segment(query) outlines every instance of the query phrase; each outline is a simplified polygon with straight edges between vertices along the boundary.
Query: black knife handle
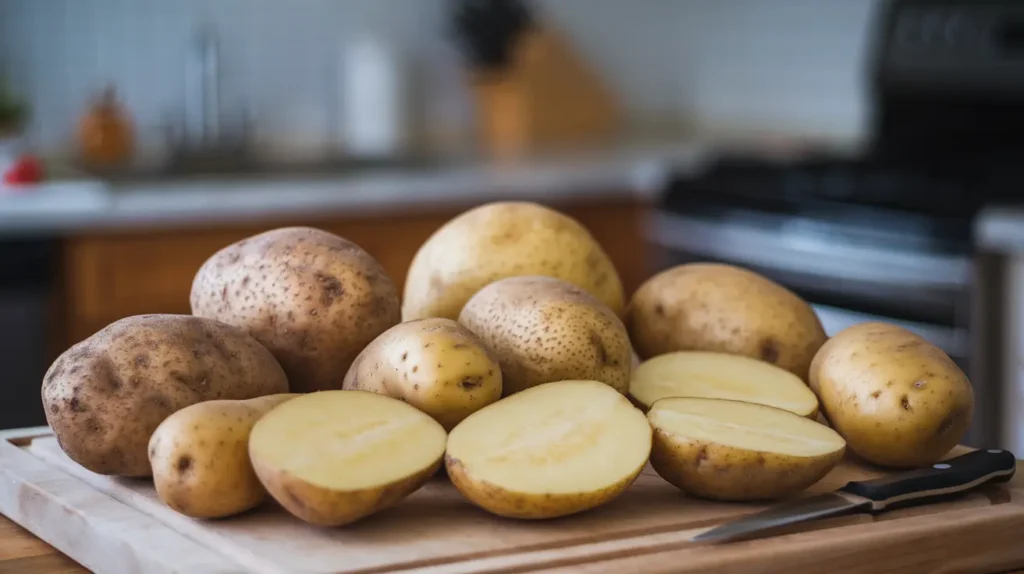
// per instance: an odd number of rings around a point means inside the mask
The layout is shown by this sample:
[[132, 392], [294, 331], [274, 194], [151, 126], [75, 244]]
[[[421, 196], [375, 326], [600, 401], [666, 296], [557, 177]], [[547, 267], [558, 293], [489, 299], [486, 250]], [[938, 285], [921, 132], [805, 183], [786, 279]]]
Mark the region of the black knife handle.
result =
[[932, 501], [967, 491], [983, 484], [993, 482], [1006, 482], [1013, 477], [1016, 467], [1016, 459], [1012, 452], [1000, 449], [980, 449], [954, 458], [936, 463], [928, 467], [904, 472], [873, 480], [851, 482], [838, 490], [871, 501], [871, 512], [877, 512], [893, 508], [914, 505]]

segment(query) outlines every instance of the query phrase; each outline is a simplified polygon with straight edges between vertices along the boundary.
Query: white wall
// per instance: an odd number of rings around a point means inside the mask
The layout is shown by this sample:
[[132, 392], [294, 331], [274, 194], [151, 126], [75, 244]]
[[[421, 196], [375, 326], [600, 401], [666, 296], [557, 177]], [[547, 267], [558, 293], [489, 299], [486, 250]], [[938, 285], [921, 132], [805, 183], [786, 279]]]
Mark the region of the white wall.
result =
[[[424, 66], [427, 83], [421, 96], [435, 115], [465, 103], [454, 78], [452, 53], [441, 35], [443, 0], [0, 0], [0, 62], [32, 98], [36, 112], [33, 133], [39, 143], [50, 148], [65, 143], [88, 97], [108, 82], [115, 83], [146, 134], [153, 134], [164, 117], [182, 108], [185, 53], [195, 26], [204, 21], [216, 22], [222, 35], [225, 98], [245, 102], [255, 116], [262, 134], [279, 143], [328, 137], [331, 128], [331, 72], [339, 43], [362, 30], [376, 30], [408, 49]], [[872, 0], [536, 0], [542, 9], [564, 30], [617, 91], [632, 115], [648, 117], [675, 114], [704, 123], [833, 132], [845, 135], [860, 131], [864, 110], [859, 72]]]

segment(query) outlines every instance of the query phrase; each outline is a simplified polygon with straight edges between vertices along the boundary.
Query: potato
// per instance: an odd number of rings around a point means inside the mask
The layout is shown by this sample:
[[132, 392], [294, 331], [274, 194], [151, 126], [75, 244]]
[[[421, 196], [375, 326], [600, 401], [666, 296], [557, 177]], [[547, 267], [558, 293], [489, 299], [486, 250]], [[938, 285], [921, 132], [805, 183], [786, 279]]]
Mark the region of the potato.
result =
[[194, 518], [218, 518], [237, 514], [256, 507], [264, 501], [267, 493], [253, 471], [248, 452], [248, 442], [251, 428], [259, 418], [276, 406], [300, 395], [296, 394], [277, 394], [246, 400], [214, 400], [191, 405], [167, 417], [156, 429], [149, 442], [149, 458], [153, 471], [154, 486], [161, 500], [178, 512]]
[[666, 398], [655, 402], [647, 416], [655, 432], [650, 464], [661, 477], [687, 493], [704, 498], [725, 501], [746, 501], [782, 498], [802, 491], [817, 482], [839, 463], [845, 453], [845, 443], [842, 437], [830, 428], [790, 412], [769, 406], [730, 400], [701, 398]]
[[942, 350], [906, 329], [885, 323], [870, 322], [852, 326], [838, 333], [825, 344], [815, 357], [810, 370], [810, 385], [818, 393], [824, 413], [832, 425], [847, 441], [851, 450], [869, 462], [893, 468], [912, 468], [933, 464], [960, 442], [971, 424], [974, 405], [973, 389], [966, 375]]
[[290, 227], [264, 232], [221, 249], [203, 264], [192, 282], [191, 307], [193, 315], [212, 318], [244, 328], [274, 354], [284, 369], [295, 393], [341, 388], [345, 374], [357, 354], [371, 341], [400, 320], [400, 303], [397, 289], [378, 262], [354, 243], [324, 231], [305, 227]]
[[447, 436], [440, 424], [412, 406], [382, 394], [350, 390], [336, 390], [308, 394], [279, 405], [257, 422], [250, 435], [249, 450], [255, 472], [272, 497], [291, 513], [304, 521], [321, 526], [338, 526], [350, 523], [391, 506], [421, 487], [440, 468]]
[[446, 469], [453, 484], [471, 502], [492, 513], [506, 517], [530, 519], [552, 518], [577, 513], [605, 504], [618, 496], [635, 480], [647, 462], [651, 448], [652, 431], [644, 415], [623, 396], [605, 384], [595, 381], [559, 381], [538, 386], [501, 400], [472, 414], [450, 432], [445, 459]]
[[494, 202], [472, 209], [451, 220], [434, 233], [416, 253], [408, 273], [403, 300], [402, 317], [405, 321], [430, 317], [456, 319], [465, 303], [479, 290], [493, 281], [511, 276], [540, 275], [562, 279], [584, 289], [621, 316], [624, 305], [623, 287], [617, 273], [605, 252], [586, 229], [572, 218], [541, 205], [525, 202]]
[[816, 418], [818, 411], [818, 399], [803, 381], [790, 372], [759, 360], [738, 355], [697, 351], [681, 351], [657, 356], [643, 363], [633, 371], [629, 392], [634, 401], [646, 409], [660, 399], [670, 397], [714, 398], [736, 400], [772, 406], [812, 419]]
[[459, 316], [459, 321], [482, 340], [485, 346], [494, 352], [501, 366], [504, 392], [506, 396], [543, 383], [565, 380], [596, 380], [607, 384], [623, 393], [627, 393], [632, 363], [632, 349], [624, 325], [614, 313], [582, 289], [564, 281], [547, 277], [526, 276], [503, 279], [486, 286], [470, 299]]
[[810, 306], [791, 291], [754, 272], [722, 264], [693, 263], [681, 265], [657, 274], [641, 285], [630, 301], [626, 322], [633, 344], [642, 360], [668, 352], [689, 350], [723, 352], [753, 357], [786, 369], [806, 381], [809, 366], [814, 354], [827, 339], [818, 317]]
[[378, 392], [409, 403], [428, 414], [449, 430], [471, 413], [499, 399], [502, 392], [502, 375], [499, 364], [476, 336], [463, 326], [449, 319], [433, 318], [406, 322], [393, 327], [374, 340], [356, 359], [346, 376], [343, 388]]
[[83, 467], [100, 474], [135, 476], [152, 475], [146, 448], [153, 432], [166, 417], [183, 408], [202, 401], [225, 399], [245, 399], [288, 392], [288, 381], [281, 367], [267, 350], [242, 330], [213, 320], [183, 315], [141, 315], [118, 320], [64, 352], [50, 367], [43, 380], [41, 394], [47, 420], [64, 452]]

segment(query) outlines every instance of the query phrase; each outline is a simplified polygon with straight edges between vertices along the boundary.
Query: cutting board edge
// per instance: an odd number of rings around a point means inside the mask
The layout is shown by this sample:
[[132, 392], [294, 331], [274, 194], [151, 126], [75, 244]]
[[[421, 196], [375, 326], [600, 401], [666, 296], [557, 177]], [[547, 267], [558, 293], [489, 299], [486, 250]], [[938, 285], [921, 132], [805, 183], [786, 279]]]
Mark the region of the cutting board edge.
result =
[[[240, 566], [197, 544], [149, 516], [102, 493], [76, 478], [24, 451], [17, 443], [51, 434], [46, 426], [0, 431], [0, 476], [6, 484], [0, 491], [0, 513], [87, 568], [97, 573], [184, 574], [198, 572], [224, 574], [245, 572]], [[48, 526], [58, 522], [59, 528]]]

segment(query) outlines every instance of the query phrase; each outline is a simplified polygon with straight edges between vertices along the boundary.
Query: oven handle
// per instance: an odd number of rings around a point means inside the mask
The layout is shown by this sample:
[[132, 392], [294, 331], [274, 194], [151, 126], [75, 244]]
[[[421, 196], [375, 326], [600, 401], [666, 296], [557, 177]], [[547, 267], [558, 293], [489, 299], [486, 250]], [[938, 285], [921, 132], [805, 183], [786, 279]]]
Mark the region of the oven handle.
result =
[[883, 322], [902, 327], [917, 334], [934, 345], [938, 347], [954, 358], [967, 358], [969, 353], [969, 337], [966, 329], [909, 321], [853, 311], [826, 305], [811, 303], [812, 307], [818, 316], [828, 336], [833, 336], [840, 331], [850, 326], [865, 322]]
[[683, 250], [701, 256], [771, 269], [829, 278], [872, 283], [908, 289], [962, 289], [970, 284], [972, 265], [969, 257], [904, 252], [817, 240], [776, 230], [759, 229], [755, 226], [716, 222], [656, 211], [649, 219], [648, 240], [663, 247]]

